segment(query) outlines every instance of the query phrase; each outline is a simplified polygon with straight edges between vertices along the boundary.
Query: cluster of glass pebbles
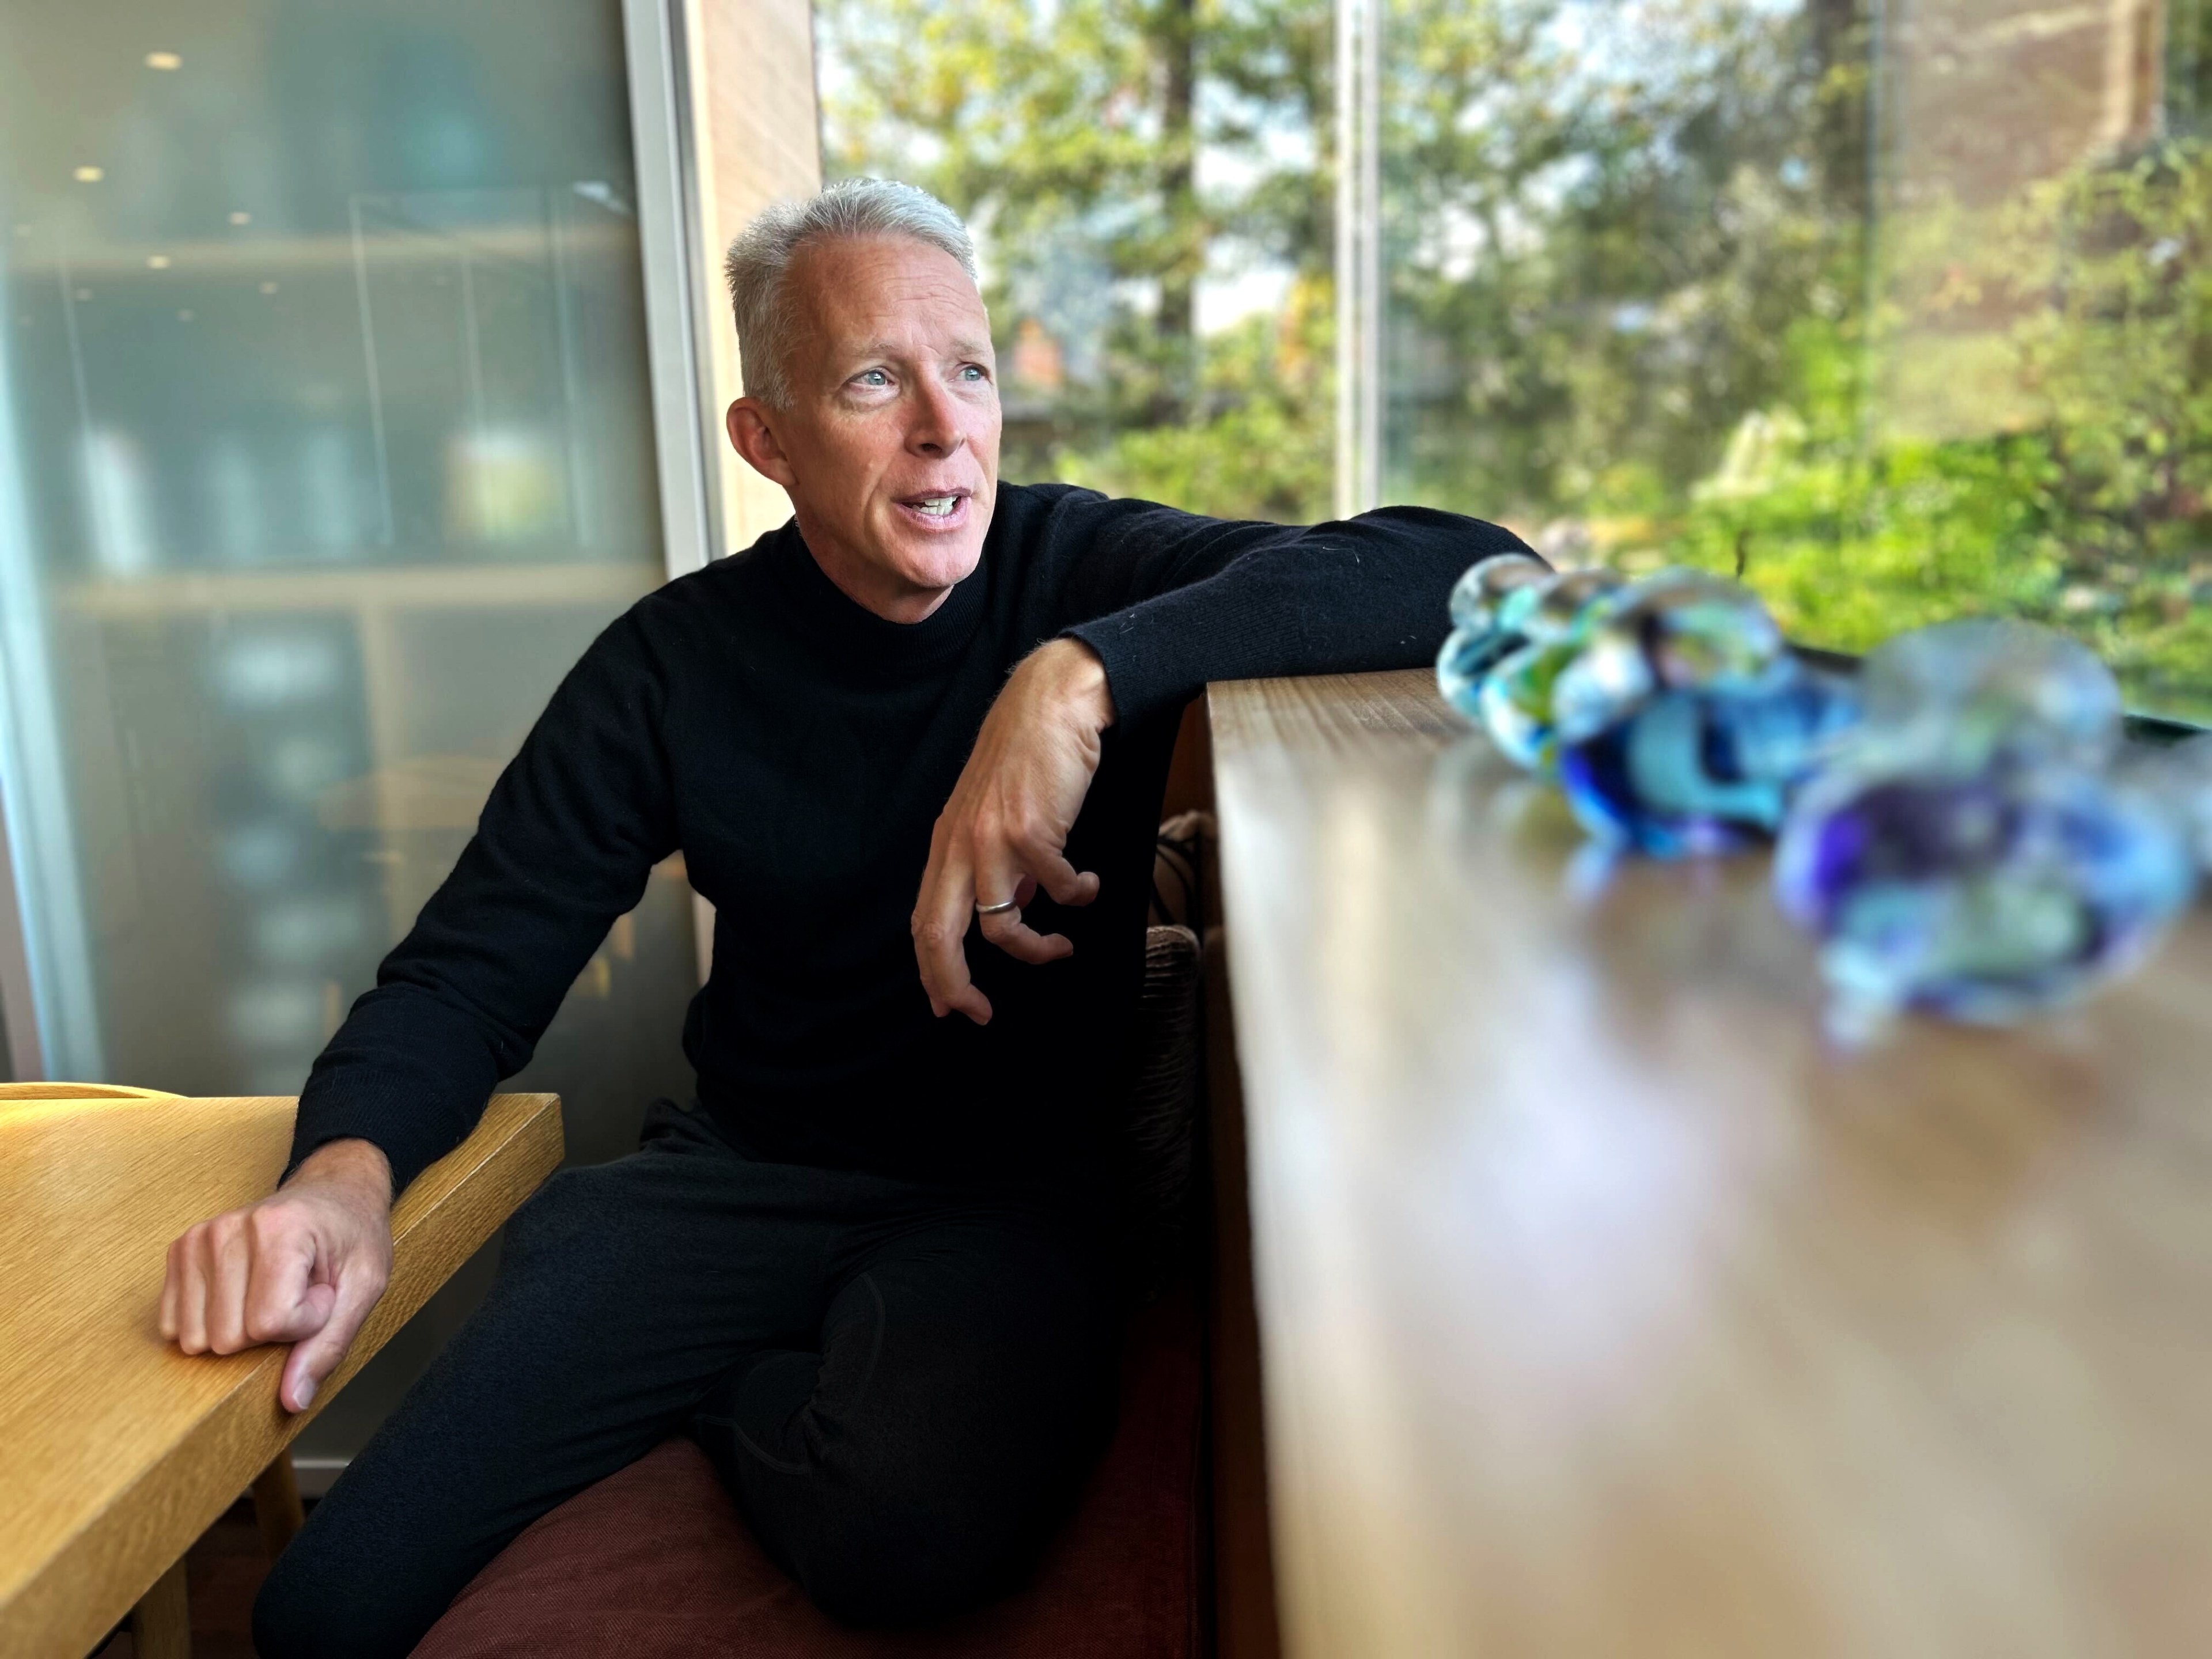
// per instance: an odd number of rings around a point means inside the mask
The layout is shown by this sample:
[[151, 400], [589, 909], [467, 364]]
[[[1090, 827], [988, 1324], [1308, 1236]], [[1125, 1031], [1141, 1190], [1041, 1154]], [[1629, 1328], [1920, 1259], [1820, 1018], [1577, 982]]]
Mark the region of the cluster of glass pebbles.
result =
[[1729, 849], [1772, 836], [1780, 825], [1789, 790], [1810, 772], [1826, 746], [1851, 722], [1852, 700], [1845, 683], [1802, 666], [1762, 604], [1745, 587], [1692, 570], [1668, 570], [1634, 582], [1599, 569], [1553, 573], [1533, 557], [1504, 555], [1474, 566], [1451, 594], [1453, 630], [1437, 657], [1438, 687], [1447, 702], [1487, 731], [1499, 749], [1522, 768], [1557, 780], [1578, 821], [1599, 841], [1664, 858]]
[[1439, 690], [1521, 768], [1556, 780], [1579, 822], [1605, 844], [1666, 858], [1723, 851], [1778, 836], [1774, 885], [1783, 909], [1819, 939], [1838, 1029], [1865, 1033], [1906, 1007], [1972, 1023], [2008, 1023], [2066, 1002], [2141, 961], [2191, 900], [2201, 863], [2212, 865], [2212, 736], [2154, 757], [2126, 750], [2118, 686], [2095, 655], [2065, 637], [2018, 623], [1945, 623], [1898, 637], [1869, 654], [1855, 684], [1802, 665], [1754, 594], [1705, 573], [1671, 569], [1633, 582], [1602, 569], [1554, 573], [1533, 557], [1505, 555], [1470, 568], [1451, 594], [1453, 629], [1437, 660]]

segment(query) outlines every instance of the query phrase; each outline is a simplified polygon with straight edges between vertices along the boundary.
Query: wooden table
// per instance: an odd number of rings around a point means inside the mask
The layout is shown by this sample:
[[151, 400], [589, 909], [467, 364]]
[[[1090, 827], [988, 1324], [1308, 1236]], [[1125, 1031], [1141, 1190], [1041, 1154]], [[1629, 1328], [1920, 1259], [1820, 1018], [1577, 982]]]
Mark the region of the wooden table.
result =
[[1242, 1055], [1274, 1548], [1285, 1650], [1295, 1656], [1707, 1659], [2212, 1654], [2212, 917], [2199, 909], [2145, 972], [2077, 1012], [2006, 1034], [1911, 1024], [1885, 1048], [1842, 1053], [1823, 1037], [1813, 951], [1774, 909], [1763, 855], [1717, 863], [1593, 865], [1554, 796], [1516, 775], [1438, 702], [1425, 672], [1215, 686], [1211, 718], [1237, 1048]]
[[[167, 1243], [190, 1224], [269, 1191], [286, 1159], [295, 1103], [291, 1098], [157, 1098], [0, 1100], [0, 1653], [10, 1659], [82, 1659], [313, 1415], [287, 1416], [275, 1398], [286, 1346], [264, 1346], [226, 1358], [185, 1358], [159, 1337], [155, 1317]], [[319, 1409], [560, 1162], [560, 1102], [552, 1095], [495, 1096], [475, 1134], [412, 1183], [394, 1210], [394, 1267], [389, 1287], [317, 1401]]]

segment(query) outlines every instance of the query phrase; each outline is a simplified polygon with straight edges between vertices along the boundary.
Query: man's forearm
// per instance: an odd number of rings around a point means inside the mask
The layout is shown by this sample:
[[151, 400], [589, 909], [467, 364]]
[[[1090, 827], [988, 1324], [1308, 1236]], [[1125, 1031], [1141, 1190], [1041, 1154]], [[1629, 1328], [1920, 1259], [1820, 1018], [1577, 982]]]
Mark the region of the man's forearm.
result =
[[1017, 677], [1027, 677], [1035, 683], [1022, 689], [1030, 694], [1030, 705], [1042, 717], [1063, 720], [1088, 728], [1095, 735], [1115, 724], [1115, 706], [1104, 665], [1097, 651], [1079, 638], [1065, 637], [1050, 641], [1031, 653], [1016, 671]]
[[1430, 660], [1449, 627], [1445, 599], [1452, 585], [1469, 565], [1499, 554], [1528, 551], [1518, 538], [1494, 525], [1424, 509], [1395, 508], [1311, 529], [1257, 532], [1255, 527], [1203, 525], [1186, 532], [1192, 550], [1152, 574], [1167, 585], [1121, 609], [1072, 626], [1066, 633], [1093, 647], [1104, 665], [1120, 719], [1136, 720], [1180, 705], [1211, 680], [1408, 666]]

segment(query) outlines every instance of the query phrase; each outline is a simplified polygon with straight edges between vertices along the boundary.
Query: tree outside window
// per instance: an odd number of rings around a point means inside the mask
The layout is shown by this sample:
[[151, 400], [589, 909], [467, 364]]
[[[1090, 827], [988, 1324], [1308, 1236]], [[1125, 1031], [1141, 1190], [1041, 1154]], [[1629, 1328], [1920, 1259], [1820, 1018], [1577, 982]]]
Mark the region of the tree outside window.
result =
[[[2200, 717], [2212, 712], [2212, 0], [1918, 0], [1910, 8], [1855, 0], [1394, 0], [1384, 14], [1381, 146], [1384, 319], [1380, 361], [1384, 494], [1506, 521], [1557, 558], [1639, 569], [1685, 562], [1742, 574], [1804, 641], [1850, 650], [1942, 616], [2002, 612], [2069, 629], [2112, 662], [2138, 707]], [[1328, 517], [1334, 495], [1334, 15], [1305, 0], [1164, 0], [1136, 5], [1000, 0], [941, 10], [915, 0], [826, 0], [819, 12], [832, 170], [907, 177], [939, 192], [977, 225], [1006, 379], [1009, 477], [1061, 477], [1217, 514], [1295, 520]]]

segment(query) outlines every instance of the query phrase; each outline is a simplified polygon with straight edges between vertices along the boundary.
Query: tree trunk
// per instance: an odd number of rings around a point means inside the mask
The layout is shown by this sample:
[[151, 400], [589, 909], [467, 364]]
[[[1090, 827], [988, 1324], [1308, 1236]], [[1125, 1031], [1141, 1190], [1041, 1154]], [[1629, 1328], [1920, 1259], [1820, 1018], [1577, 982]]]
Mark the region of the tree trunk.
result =
[[1153, 416], [1162, 424], [1180, 423], [1190, 412], [1196, 381], [1195, 289], [1205, 257], [1205, 233], [1196, 198], [1194, 106], [1197, 62], [1196, 0], [1160, 0], [1158, 44], [1164, 70], [1161, 187], [1165, 235], [1158, 323], [1163, 383]]
[[1839, 216], [1863, 217], [1869, 203], [1870, 114], [1874, 76], [1880, 68], [1869, 63], [1870, 33], [1867, 0], [1806, 0], [1814, 72], [1816, 138], [1823, 186], [1830, 209]]

